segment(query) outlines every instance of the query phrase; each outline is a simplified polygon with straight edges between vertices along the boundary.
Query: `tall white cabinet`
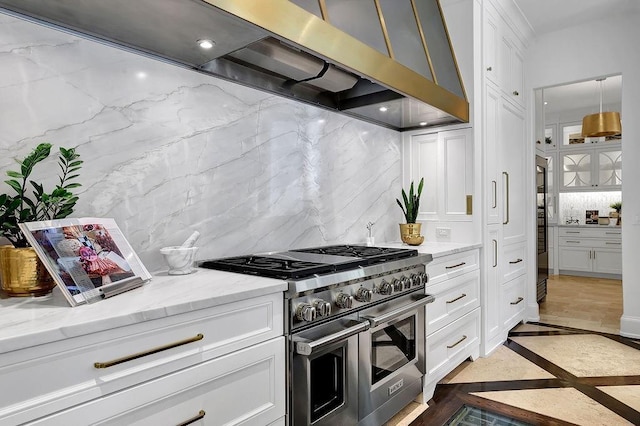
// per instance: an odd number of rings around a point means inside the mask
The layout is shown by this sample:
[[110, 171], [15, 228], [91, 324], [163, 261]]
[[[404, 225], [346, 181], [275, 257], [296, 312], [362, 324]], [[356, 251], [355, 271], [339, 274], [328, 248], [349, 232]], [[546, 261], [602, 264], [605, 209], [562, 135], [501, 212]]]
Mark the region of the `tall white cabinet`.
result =
[[527, 147], [526, 126], [526, 104], [523, 61], [526, 40], [513, 29], [518, 27], [519, 22], [514, 22], [514, 15], [503, 6], [507, 3], [499, 0], [484, 0], [482, 6], [482, 83], [476, 93], [482, 95], [482, 115], [479, 126], [482, 143], [483, 215], [483, 282], [481, 296], [483, 311], [482, 327], [483, 331], [482, 354], [487, 355], [505, 340], [510, 329], [524, 319], [529, 281], [534, 277], [529, 277], [527, 271], [530, 260], [527, 251], [528, 224], [531, 217], [529, 210], [530, 196], [527, 180], [530, 157]]

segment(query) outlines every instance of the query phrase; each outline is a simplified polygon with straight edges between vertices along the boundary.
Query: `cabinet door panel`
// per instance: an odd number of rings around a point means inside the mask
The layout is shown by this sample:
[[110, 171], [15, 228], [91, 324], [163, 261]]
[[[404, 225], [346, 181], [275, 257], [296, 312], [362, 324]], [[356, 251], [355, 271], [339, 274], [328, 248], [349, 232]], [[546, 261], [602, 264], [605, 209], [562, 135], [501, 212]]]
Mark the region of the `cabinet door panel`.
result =
[[564, 188], [591, 187], [593, 184], [592, 169], [592, 154], [588, 152], [580, 153], [564, 154], [562, 157], [562, 185]]
[[573, 247], [565, 247], [559, 246], [559, 269], [564, 270], [568, 270], [590, 272], [591, 270], [591, 248]]
[[485, 140], [486, 148], [483, 153], [486, 166], [485, 187], [485, 202], [487, 214], [487, 224], [496, 224], [500, 222], [500, 213], [502, 206], [500, 194], [502, 189], [497, 155], [499, 144], [498, 140], [499, 136], [499, 129], [500, 95], [493, 89], [486, 87], [485, 112]]
[[598, 152], [598, 178], [597, 183], [598, 187], [603, 187], [622, 186], [622, 150], [617, 151], [602, 151]]
[[525, 124], [524, 117], [521, 111], [504, 100], [501, 104], [500, 151], [502, 156], [503, 176], [503, 221], [504, 227], [503, 236], [505, 245], [524, 240], [526, 231], [525, 222], [527, 209], [526, 200], [525, 169]]
[[599, 273], [622, 274], [622, 254], [620, 249], [602, 249], [598, 248], [593, 250], [593, 271]]
[[497, 63], [498, 55], [498, 26], [496, 16], [491, 9], [487, 3], [484, 11], [483, 28], [483, 38], [484, 70], [486, 79], [496, 84], [499, 83], [498, 78], [499, 68]]
[[473, 194], [473, 148], [470, 131], [465, 130], [457, 131], [442, 132], [441, 135], [444, 153], [444, 172], [446, 177], [443, 181], [444, 188], [443, 192], [444, 200], [443, 198], [444, 213], [447, 219], [453, 220], [457, 218], [461, 220], [470, 220], [470, 216], [467, 216], [466, 205], [466, 196]]

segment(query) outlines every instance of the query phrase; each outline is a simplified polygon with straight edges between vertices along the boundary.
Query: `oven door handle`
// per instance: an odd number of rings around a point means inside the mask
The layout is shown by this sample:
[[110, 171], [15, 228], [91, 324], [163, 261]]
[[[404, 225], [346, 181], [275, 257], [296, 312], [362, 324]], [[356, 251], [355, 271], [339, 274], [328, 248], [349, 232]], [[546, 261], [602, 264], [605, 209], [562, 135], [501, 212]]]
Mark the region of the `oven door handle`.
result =
[[369, 322], [357, 322], [356, 324], [345, 329], [313, 341], [295, 341], [295, 352], [300, 355], [309, 356], [315, 351], [334, 343], [348, 338], [359, 333], [369, 329]]
[[371, 328], [374, 328], [381, 324], [388, 322], [406, 313], [417, 309], [429, 303], [432, 303], [436, 298], [432, 295], [425, 294], [419, 299], [409, 304], [388, 312], [383, 314], [379, 316], [362, 316], [369, 321]]

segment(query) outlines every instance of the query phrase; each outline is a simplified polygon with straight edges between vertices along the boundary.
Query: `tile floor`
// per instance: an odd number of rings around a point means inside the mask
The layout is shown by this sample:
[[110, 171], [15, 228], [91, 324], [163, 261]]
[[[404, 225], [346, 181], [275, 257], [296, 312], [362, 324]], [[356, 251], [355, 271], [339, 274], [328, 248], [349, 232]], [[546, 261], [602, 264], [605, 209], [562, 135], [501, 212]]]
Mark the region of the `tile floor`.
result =
[[[465, 362], [441, 381], [429, 406], [413, 402], [385, 426], [419, 426], [444, 425], [464, 405], [479, 407], [532, 425], [640, 425], [640, 342], [619, 337], [619, 318], [622, 312], [622, 301], [620, 281], [561, 276], [550, 280], [547, 301], [541, 305], [541, 323], [520, 324], [511, 332], [508, 340], [489, 357]], [[576, 285], [585, 291], [576, 295]]]

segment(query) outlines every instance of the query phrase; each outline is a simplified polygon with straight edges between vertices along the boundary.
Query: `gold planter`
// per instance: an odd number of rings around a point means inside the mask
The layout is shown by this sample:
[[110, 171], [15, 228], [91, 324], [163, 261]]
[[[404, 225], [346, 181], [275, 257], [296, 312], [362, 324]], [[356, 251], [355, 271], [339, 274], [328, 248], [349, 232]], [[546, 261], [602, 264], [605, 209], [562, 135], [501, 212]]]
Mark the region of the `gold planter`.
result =
[[421, 223], [407, 223], [405, 224], [399, 224], [400, 228], [401, 240], [405, 243], [411, 245], [420, 245], [424, 240], [424, 236], [421, 235]]
[[42, 296], [50, 293], [55, 285], [55, 282], [39, 259], [34, 249], [30, 247], [24, 248], [15, 248], [11, 246], [0, 246], [0, 280], [2, 289], [10, 296]]

